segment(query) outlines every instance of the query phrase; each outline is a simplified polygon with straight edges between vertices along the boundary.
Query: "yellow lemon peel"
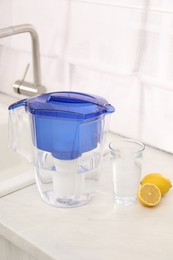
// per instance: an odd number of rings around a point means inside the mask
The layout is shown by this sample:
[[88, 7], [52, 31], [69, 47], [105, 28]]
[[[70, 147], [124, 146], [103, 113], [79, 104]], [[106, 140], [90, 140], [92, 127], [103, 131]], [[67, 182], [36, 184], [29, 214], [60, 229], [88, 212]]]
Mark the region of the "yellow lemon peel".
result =
[[160, 190], [162, 196], [163, 196], [169, 191], [172, 186], [171, 182], [165, 175], [158, 173], [151, 173], [147, 175], [142, 179], [141, 184], [142, 185], [148, 183], [150, 183], [156, 185]]

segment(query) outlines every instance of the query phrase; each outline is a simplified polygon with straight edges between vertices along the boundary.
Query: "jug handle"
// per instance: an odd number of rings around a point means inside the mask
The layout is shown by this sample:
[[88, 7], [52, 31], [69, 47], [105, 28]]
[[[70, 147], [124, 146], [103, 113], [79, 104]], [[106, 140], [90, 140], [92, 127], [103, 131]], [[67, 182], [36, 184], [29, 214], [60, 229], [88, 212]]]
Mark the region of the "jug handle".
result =
[[8, 110], [9, 110], [8, 132], [8, 137], [9, 147], [14, 151], [18, 153], [24, 157], [30, 162], [32, 162], [32, 143], [30, 129], [30, 125], [29, 118], [28, 114], [26, 110], [27, 103], [27, 99], [23, 99], [23, 100], [17, 102], [9, 106]]

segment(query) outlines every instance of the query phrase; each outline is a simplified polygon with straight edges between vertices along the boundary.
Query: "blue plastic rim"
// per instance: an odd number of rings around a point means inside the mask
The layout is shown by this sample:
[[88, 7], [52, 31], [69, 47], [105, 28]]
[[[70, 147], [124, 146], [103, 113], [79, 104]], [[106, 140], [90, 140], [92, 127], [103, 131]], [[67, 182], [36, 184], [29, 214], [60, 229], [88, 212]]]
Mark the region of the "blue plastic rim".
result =
[[22, 100], [10, 106], [9, 109], [14, 109], [20, 106], [25, 106], [26, 111], [31, 114], [31, 121], [33, 132], [33, 143], [37, 148], [51, 153], [56, 158], [64, 160], [71, 160], [77, 158], [82, 155], [82, 153], [89, 151], [97, 147], [98, 143], [100, 143], [103, 135], [105, 115], [112, 113], [115, 111], [114, 107], [109, 104], [104, 98], [94, 95], [76, 92], [54, 92], [52, 93], [48, 93], [27, 99]]

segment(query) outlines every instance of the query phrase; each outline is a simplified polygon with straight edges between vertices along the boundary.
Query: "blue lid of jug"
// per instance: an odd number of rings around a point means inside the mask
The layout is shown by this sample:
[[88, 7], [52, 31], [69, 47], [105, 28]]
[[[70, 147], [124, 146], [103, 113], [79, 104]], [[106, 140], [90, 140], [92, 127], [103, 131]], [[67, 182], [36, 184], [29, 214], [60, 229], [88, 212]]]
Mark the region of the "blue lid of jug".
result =
[[104, 124], [102, 124], [103, 117], [102, 115], [108, 114], [114, 112], [114, 108], [103, 98], [95, 95], [91, 95], [77, 92], [54, 92], [52, 93], [47, 93], [37, 96], [19, 101], [9, 107], [9, 110], [24, 106], [26, 111], [32, 114], [31, 126], [32, 132], [32, 139], [34, 146], [41, 150], [43, 150], [51, 153], [53, 157], [63, 160], [71, 160], [80, 157], [83, 153], [88, 152], [96, 148], [98, 144], [102, 141], [104, 129]]
[[55, 92], [43, 94], [32, 98], [27, 99], [27, 107], [28, 111], [36, 116], [38, 115], [47, 116], [59, 117], [85, 119], [91, 118], [99, 116], [103, 114], [110, 113], [114, 112], [115, 109], [107, 102], [107, 100], [99, 96], [76, 92], [71, 92], [65, 91], [63, 92]]

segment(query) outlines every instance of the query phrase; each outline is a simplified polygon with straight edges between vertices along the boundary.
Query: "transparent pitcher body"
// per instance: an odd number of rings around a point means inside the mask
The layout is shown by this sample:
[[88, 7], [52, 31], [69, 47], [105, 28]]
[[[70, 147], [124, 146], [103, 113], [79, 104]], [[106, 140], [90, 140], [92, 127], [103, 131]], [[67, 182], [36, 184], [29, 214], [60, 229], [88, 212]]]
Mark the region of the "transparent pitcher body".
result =
[[[38, 144], [42, 135], [43, 141], [45, 137], [44, 134], [46, 128], [42, 128], [43, 132], [38, 135], [36, 125], [37, 118], [31, 114], [30, 116], [33, 136], [32, 136], [35, 148], [34, 149], [34, 167], [38, 189], [43, 200], [48, 204], [59, 207], [74, 207], [83, 205], [89, 202], [93, 197], [97, 189], [100, 177], [101, 169], [101, 162], [106, 135], [108, 128], [109, 116], [105, 117], [104, 115], [84, 123], [79, 124], [75, 132], [73, 128], [74, 135], [72, 142], [68, 139], [68, 133], [66, 133], [66, 139], [60, 140], [56, 144], [56, 148], [53, 152], [46, 151], [40, 148]], [[65, 148], [65, 142], [68, 142], [69, 146], [68, 153], [69, 153], [75, 156], [68, 156], [75, 159], [62, 159], [59, 150], [59, 146], [62, 151], [63, 143]], [[51, 138], [55, 144], [56, 133], [58, 131], [57, 139], [60, 139], [62, 133], [63, 136], [63, 128], [61, 134], [59, 128], [56, 131], [55, 126], [48, 130]], [[81, 151], [80, 146], [83, 150], [85, 145], [85, 152]], [[50, 120], [49, 116], [49, 124], [53, 124]], [[65, 149], [61, 152], [66, 154]], [[87, 143], [92, 141], [92, 145]], [[87, 136], [84, 135], [87, 131]], [[68, 125], [70, 124], [68, 118]], [[59, 125], [62, 122], [58, 122]], [[76, 158], [76, 153], [78, 154]]]

